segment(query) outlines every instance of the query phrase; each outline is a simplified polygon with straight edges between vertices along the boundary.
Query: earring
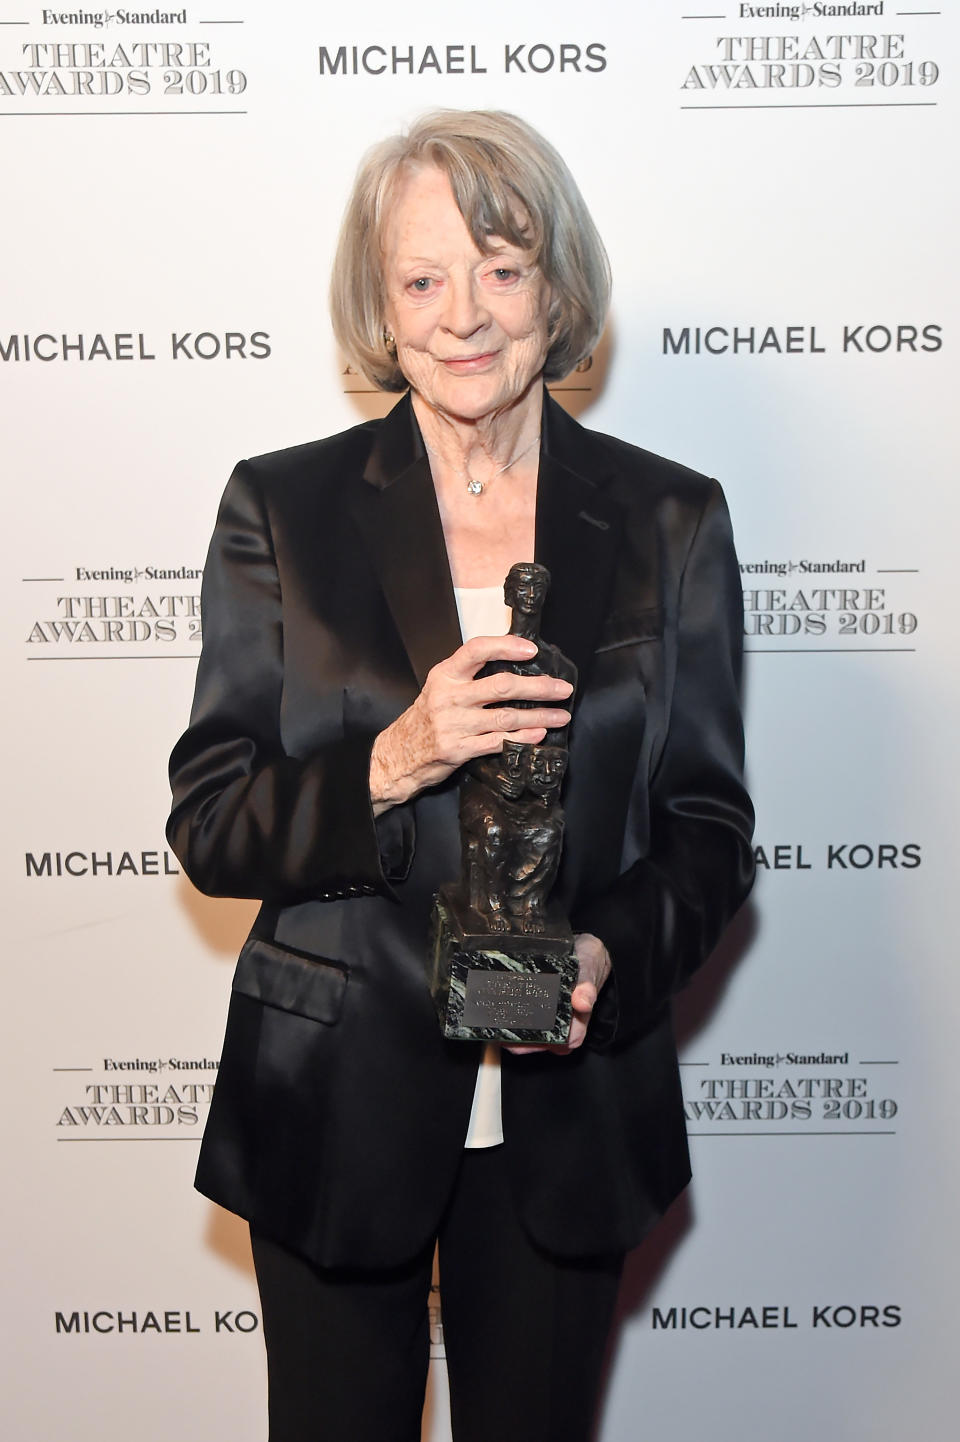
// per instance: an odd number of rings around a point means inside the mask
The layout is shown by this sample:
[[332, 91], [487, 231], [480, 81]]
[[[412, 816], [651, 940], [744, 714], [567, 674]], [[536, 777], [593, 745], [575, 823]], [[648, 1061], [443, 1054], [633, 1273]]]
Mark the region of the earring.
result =
[[395, 358], [397, 353], [396, 341], [392, 333], [384, 326], [383, 333], [383, 339], [385, 348], [388, 354]]

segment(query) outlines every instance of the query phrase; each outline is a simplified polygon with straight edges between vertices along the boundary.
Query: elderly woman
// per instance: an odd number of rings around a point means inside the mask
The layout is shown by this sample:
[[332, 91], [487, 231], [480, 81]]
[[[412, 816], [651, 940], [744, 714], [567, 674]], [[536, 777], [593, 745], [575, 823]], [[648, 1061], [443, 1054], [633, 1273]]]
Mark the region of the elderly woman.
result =
[[[203, 580], [204, 641], [191, 724], [173, 753], [170, 841], [197, 887], [212, 895], [259, 898], [263, 905], [238, 962], [220, 1071], [197, 1173], [200, 1191], [250, 1221], [268, 1354], [271, 1442], [413, 1442], [418, 1433], [428, 1356], [427, 1295], [437, 1246], [455, 1442], [586, 1442], [621, 1263], [690, 1176], [669, 1001], [708, 953], [751, 885], [751, 808], [743, 787], [738, 685], [742, 604], [728, 518], [717, 483], [631, 445], [581, 428], [545, 392], [596, 344], [609, 300], [606, 254], [563, 160], [528, 124], [500, 112], [437, 112], [377, 147], [363, 163], [345, 217], [333, 278], [332, 311], [339, 342], [378, 386], [405, 394], [385, 420], [238, 464], [223, 499]], [[566, 833], [556, 892], [574, 924], [580, 972], [568, 1045], [516, 1053], [442, 1038], [427, 982], [431, 898], [459, 872], [458, 785], [464, 763], [568, 725], [568, 681], [482, 668], [530, 657], [534, 643], [507, 630], [502, 581], [513, 563], [537, 559], [552, 575], [542, 634], [577, 664], [580, 676], [564, 794]]]

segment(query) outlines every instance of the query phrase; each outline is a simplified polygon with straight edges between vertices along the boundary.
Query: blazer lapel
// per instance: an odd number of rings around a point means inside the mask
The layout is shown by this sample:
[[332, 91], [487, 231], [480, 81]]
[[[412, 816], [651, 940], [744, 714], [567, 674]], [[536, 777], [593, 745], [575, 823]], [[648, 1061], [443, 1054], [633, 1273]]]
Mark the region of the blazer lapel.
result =
[[363, 475], [363, 482], [354, 488], [351, 510], [364, 536], [388, 604], [420, 687], [432, 666], [452, 653], [462, 641], [443, 533], [429, 465], [407, 395], [379, 426]]
[[[380, 424], [360, 483], [353, 488], [352, 509], [367, 544], [392, 614], [420, 687], [431, 667], [461, 645], [461, 634], [440, 517], [426, 453], [406, 395]], [[604, 494], [603, 483], [609, 476], [587, 434], [547, 395], [544, 402], [543, 433], [537, 501], [535, 558], [551, 570], [551, 586], [544, 611], [543, 634], [577, 665], [581, 687], [586, 683], [601, 623], [607, 609], [620, 533], [618, 505]]]
[[551, 572], [551, 584], [543, 614], [543, 638], [559, 647], [579, 668], [578, 690], [586, 684], [602, 621], [607, 610], [621, 531], [619, 507], [602, 489], [610, 473], [587, 434], [547, 395], [544, 407], [543, 444], [538, 485], [535, 558]]

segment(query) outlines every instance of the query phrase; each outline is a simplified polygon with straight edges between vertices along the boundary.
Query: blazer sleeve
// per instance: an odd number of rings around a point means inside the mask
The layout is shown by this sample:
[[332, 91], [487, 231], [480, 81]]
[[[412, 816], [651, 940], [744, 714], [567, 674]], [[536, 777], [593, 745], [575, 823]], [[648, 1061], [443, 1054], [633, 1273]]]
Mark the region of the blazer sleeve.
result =
[[587, 1041], [597, 1049], [637, 1036], [657, 1020], [669, 998], [682, 987], [714, 948], [723, 930], [750, 891], [755, 869], [751, 841], [755, 814], [743, 783], [743, 733], [740, 704], [743, 621], [741, 587], [727, 508], [720, 487], [714, 481], [692, 537], [679, 584], [674, 675], [665, 742], [650, 784], [650, 848], [606, 891], [586, 903], [573, 917], [575, 930], [592, 932], [606, 944], [613, 970], [594, 1011]]
[[374, 734], [341, 737], [301, 758], [284, 753], [280, 722], [283, 679], [283, 598], [266, 507], [249, 463], [239, 463], [223, 497], [204, 572], [201, 606], [203, 642], [189, 727], [175, 747], [169, 764], [173, 803], [167, 827], [168, 840], [193, 883], [206, 894], [283, 902], [392, 892], [389, 881], [402, 879], [411, 861], [410, 819], [402, 807], [374, 819], [367, 780]]

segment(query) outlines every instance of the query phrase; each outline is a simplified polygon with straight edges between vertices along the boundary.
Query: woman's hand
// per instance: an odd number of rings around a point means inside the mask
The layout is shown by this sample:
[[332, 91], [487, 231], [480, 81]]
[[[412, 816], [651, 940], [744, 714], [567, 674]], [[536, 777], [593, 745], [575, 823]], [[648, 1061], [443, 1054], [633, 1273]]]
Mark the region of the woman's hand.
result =
[[[425, 788], [440, 783], [456, 769], [474, 757], [499, 752], [505, 740], [533, 745], [542, 741], [548, 729], [563, 727], [570, 722], [570, 711], [557, 708], [573, 691], [568, 681], [548, 676], [520, 676], [505, 670], [477, 680], [476, 673], [490, 660], [529, 661], [537, 652], [536, 644], [519, 636], [475, 637], [430, 670], [418, 699], [376, 738], [370, 758], [370, 792], [375, 816], [412, 798]], [[517, 700], [540, 702], [538, 707], [523, 710], [509, 704]]]
[[519, 1055], [547, 1050], [558, 1055], [566, 1055], [576, 1050], [584, 1043], [591, 1014], [601, 989], [611, 972], [611, 960], [605, 944], [591, 933], [578, 933], [574, 940], [574, 949], [579, 965], [578, 980], [572, 994], [573, 1017], [567, 1042], [561, 1045], [543, 1046], [508, 1046], [503, 1049]]

